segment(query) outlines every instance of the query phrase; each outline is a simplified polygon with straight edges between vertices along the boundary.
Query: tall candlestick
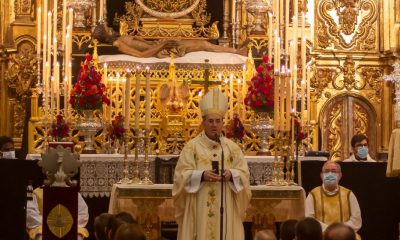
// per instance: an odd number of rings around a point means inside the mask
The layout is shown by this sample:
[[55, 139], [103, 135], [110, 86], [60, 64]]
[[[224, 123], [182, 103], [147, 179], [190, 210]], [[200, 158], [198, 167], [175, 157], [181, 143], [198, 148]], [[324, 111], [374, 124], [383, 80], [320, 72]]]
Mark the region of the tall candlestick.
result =
[[125, 97], [125, 124], [124, 128], [129, 132], [130, 113], [130, 96], [131, 78], [131, 73], [130, 69], [127, 69], [126, 72], [127, 72], [126, 77]]
[[286, 93], [286, 131], [289, 131], [290, 129], [290, 122], [291, 118], [290, 116], [292, 108], [291, 107], [291, 77], [290, 70], [287, 70], [286, 77], [286, 87], [285, 85]]
[[286, 0], [285, 3], [285, 26], [284, 24], [285, 30], [285, 35], [284, 37], [285, 41], [285, 48], [286, 54], [289, 54], [289, 13], [290, 15], [289, 6], [289, 0]]
[[[241, 78], [243, 79], [242, 84], [242, 93], [243, 99], [245, 98], [246, 94], [247, 85], [246, 78], [246, 66], [244, 63], [243, 67], [242, 72], [243, 77]], [[246, 118], [246, 106], [247, 105], [243, 104], [242, 113], [242, 117], [244, 121]]]
[[233, 84], [233, 76], [234, 78], [233, 74], [230, 74], [229, 83], [230, 83], [229, 94], [229, 101], [230, 106], [229, 108], [230, 118], [232, 121], [233, 117], [233, 95], [234, 97], [233, 92], [234, 91]]
[[47, 61], [43, 66], [44, 66], [43, 74], [44, 90], [44, 101], [45, 115], [47, 119], [49, 112], [49, 84], [47, 74], [47, 69], [49, 68], [48, 64], [49, 65]]
[[270, 13], [268, 14], [269, 18], [268, 17], [269, 21], [268, 27], [269, 25], [268, 34], [268, 55], [269, 61], [272, 61], [272, 54], [273, 48], [272, 50], [273, 44], [273, 36], [272, 31], [273, 33], [272, 28], [273, 28], [272, 21], [273, 23], [272, 13]]
[[99, 18], [100, 20], [104, 19], [103, 13], [104, 9], [104, 0], [100, 0], [99, 7]]
[[62, 11], [62, 46], [63, 50], [65, 47], [65, 43], [66, 29], [67, 12], [66, 7], [66, 0], [63, 0]]
[[126, 109], [126, 99], [127, 97], [125, 93], [126, 85], [126, 77], [124, 77], [126, 76], [122, 77], [121, 82], [121, 86], [122, 102], [122, 109], [121, 114], [124, 115], [125, 115]]
[[307, 117], [306, 121], [308, 126], [311, 120], [311, 110], [310, 93], [310, 87], [311, 71], [309, 65], [307, 68], [307, 78], [306, 85], [307, 99], [306, 103], [307, 107]]
[[[228, 87], [229, 80], [227, 77], [224, 81], [224, 93], [228, 99], [229, 96]], [[228, 124], [228, 114], [225, 114], [225, 116], [224, 123], [227, 124]]]
[[114, 96], [115, 102], [115, 115], [118, 115], [119, 111], [121, 107], [121, 105], [119, 101], [119, 91], [120, 93], [119, 87], [120, 75], [118, 71], [116, 74], [115, 83], [116, 87], [115, 88], [115, 92]]
[[56, 64], [57, 60], [57, 51], [58, 47], [57, 40], [57, 21], [58, 13], [57, 15], [58, 6], [58, 2], [59, 1], [55, 0], [53, 2], [54, 9], [53, 7], [53, 69]]
[[274, 126], [277, 131], [279, 128], [279, 108], [279, 73], [275, 72], [274, 77]]
[[[140, 67], [138, 66], [135, 73], [136, 82], [135, 85], [135, 131], [136, 131], [139, 129], [140, 107]], [[135, 132], [136, 136], [138, 136], [138, 132], [136, 132]]]
[[241, 88], [241, 79], [237, 79], [237, 113], [240, 118], [241, 112], [241, 91], [242, 93]]
[[68, 88], [69, 90], [68, 83], [68, 77], [66, 76], [65, 75], [63, 81], [64, 89], [64, 93], [63, 91], [64, 99], [64, 115], [67, 120], [68, 117]]
[[148, 66], [146, 66], [146, 92], [145, 99], [146, 103], [145, 108], [145, 128], [146, 130], [150, 130], [150, 122], [151, 114], [150, 109], [151, 97], [150, 92], [151, 94], [150, 83], [150, 70]]
[[281, 129], [279, 130], [285, 130], [285, 123], [286, 125], [285, 118], [285, 112], [286, 94], [286, 71], [284, 66], [282, 66], [282, 69], [280, 75], [280, 86], [279, 90], [280, 104], [280, 123]]
[[50, 79], [50, 92], [51, 92], [50, 96], [50, 100], [51, 114], [52, 112], [51, 116], [54, 112], [55, 114], [55, 87], [54, 80], [55, 80], [54, 76], [51, 76]]
[[42, 17], [41, 11], [41, 7], [39, 7], [37, 11], [37, 54], [38, 62], [40, 57], [41, 51], [41, 36], [42, 38], [41, 31], [41, 15]]
[[73, 15], [73, 8], [69, 8], [68, 17], [68, 25], [72, 26], [71, 27], [71, 32], [70, 37], [71, 35], [71, 40], [69, 41], [72, 41], [73, 23], [74, 22]]
[[59, 89], [60, 77], [59, 73], [60, 67], [59, 62], [56, 62], [55, 69], [55, 96], [56, 110], [57, 114], [59, 114], [60, 108], [60, 93]]

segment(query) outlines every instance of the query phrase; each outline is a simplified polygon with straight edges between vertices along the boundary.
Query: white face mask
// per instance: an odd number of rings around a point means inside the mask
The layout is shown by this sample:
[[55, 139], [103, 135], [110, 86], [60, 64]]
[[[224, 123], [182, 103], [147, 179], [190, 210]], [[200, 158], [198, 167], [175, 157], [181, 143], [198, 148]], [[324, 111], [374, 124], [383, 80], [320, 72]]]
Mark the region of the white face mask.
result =
[[2, 152], [2, 157], [5, 159], [15, 159], [15, 151], [9, 151], [5, 152]]

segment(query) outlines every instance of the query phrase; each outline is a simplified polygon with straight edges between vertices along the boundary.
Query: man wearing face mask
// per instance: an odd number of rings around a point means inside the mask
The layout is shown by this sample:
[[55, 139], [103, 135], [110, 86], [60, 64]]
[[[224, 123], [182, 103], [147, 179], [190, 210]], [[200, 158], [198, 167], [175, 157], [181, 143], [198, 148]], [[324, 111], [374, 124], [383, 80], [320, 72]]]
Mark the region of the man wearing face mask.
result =
[[368, 138], [363, 134], [357, 134], [352, 137], [351, 142], [352, 150], [352, 154], [349, 158], [344, 160], [344, 162], [362, 162], [360, 161], [369, 162], [376, 162], [375, 160], [371, 158], [368, 152]]
[[0, 158], [7, 159], [14, 159], [16, 158], [15, 155], [14, 143], [12, 139], [12, 138], [5, 136], [0, 136]]
[[323, 166], [320, 175], [323, 182], [322, 186], [317, 187], [312, 190], [306, 198], [305, 211], [306, 217], [312, 217], [316, 219], [320, 222], [323, 232], [327, 227], [327, 226], [335, 222], [341, 222], [351, 227], [356, 232], [361, 228], [362, 222], [360, 208], [356, 197], [352, 191], [339, 185], [339, 182], [342, 176], [341, 168], [338, 163], [331, 161], [327, 161]]

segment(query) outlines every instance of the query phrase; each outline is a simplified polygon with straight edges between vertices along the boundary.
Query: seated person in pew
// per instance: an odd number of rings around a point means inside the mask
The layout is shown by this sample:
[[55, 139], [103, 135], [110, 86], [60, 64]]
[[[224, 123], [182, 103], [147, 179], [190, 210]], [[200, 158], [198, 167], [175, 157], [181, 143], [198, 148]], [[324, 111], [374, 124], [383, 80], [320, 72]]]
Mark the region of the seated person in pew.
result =
[[109, 43], [118, 48], [120, 52], [136, 57], [146, 58], [149, 57], [156, 57], [161, 58], [170, 57], [172, 53], [180, 57], [185, 55], [186, 53], [200, 51], [219, 52], [232, 53], [247, 56], [248, 50], [246, 46], [247, 42], [241, 45], [245, 47], [243, 47], [236, 49], [213, 44], [205, 40], [197, 39], [166, 40], [154, 41], [146, 40], [140, 37], [126, 35], [120, 36], [104, 23], [96, 26], [91, 36], [101, 42]]
[[322, 181], [323, 181], [322, 185], [313, 189], [306, 198], [305, 209], [305, 213], [306, 217], [312, 217], [316, 219], [320, 222], [323, 231], [325, 231], [328, 225], [337, 222], [342, 222], [352, 228], [356, 232], [361, 228], [362, 222], [360, 208], [356, 197], [352, 191], [339, 185], [339, 182], [342, 176], [341, 168], [338, 163], [331, 161], [327, 161], [323, 166], [320, 175]]
[[[32, 200], [27, 201], [26, 225], [28, 232], [29, 238], [32, 240], [42, 240], [42, 224], [43, 216], [42, 218], [43, 204], [43, 188], [36, 188], [33, 192], [32, 196]], [[89, 219], [88, 207], [80, 193], [78, 193], [78, 226], [77, 239], [80, 240], [88, 237], [89, 233], [85, 227]]]
[[368, 152], [368, 139], [366, 135], [362, 134], [357, 134], [352, 137], [351, 142], [352, 150], [352, 154], [349, 158], [344, 160], [344, 162], [377, 162], [373, 159], [372, 159]]
[[321, 226], [318, 221], [311, 217], [305, 217], [297, 222], [295, 229], [295, 239], [298, 240], [322, 240], [323, 238], [322, 230]]
[[7, 136], [0, 136], [0, 160], [1, 158], [8, 159], [15, 159], [15, 152], [14, 143], [13, 139]]

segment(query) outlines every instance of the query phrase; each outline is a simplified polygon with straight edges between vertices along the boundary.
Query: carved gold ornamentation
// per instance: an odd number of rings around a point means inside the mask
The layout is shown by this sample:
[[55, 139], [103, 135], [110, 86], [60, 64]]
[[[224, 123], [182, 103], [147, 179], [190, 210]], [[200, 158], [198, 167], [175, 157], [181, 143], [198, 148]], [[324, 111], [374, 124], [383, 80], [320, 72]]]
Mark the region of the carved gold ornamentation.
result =
[[337, 90], [341, 90], [345, 89], [349, 90], [353, 89], [360, 90], [364, 88], [366, 84], [362, 79], [357, 79], [355, 75], [356, 71], [355, 63], [354, 61], [350, 55], [348, 55], [345, 60], [343, 64], [343, 66], [339, 66], [339, 68], [343, 74], [343, 79], [336, 79], [333, 83], [333, 87]]
[[72, 37], [72, 41], [74, 45], [75, 43], [78, 48], [78, 51], [81, 50], [81, 49], [84, 44], [90, 44], [91, 40], [92, 40], [90, 32], [75, 32]]
[[317, 46], [324, 49], [328, 47], [332, 44], [335, 49], [340, 50], [367, 51], [374, 51], [377, 47], [377, 24], [378, 14], [376, 2], [372, 0], [322, 0], [317, 3], [317, 11], [316, 24], [319, 30], [317, 31], [316, 38]]
[[368, 131], [368, 125], [369, 127], [368, 118], [368, 113], [367, 113], [365, 108], [355, 102], [353, 102], [353, 133], [359, 133], [366, 134]]
[[[119, 25], [121, 35], [126, 35], [139, 36], [148, 39], [170, 38], [191, 39], [219, 39], [219, 33], [217, 25], [218, 22], [214, 22], [210, 27], [205, 27], [210, 21], [211, 16], [206, 13], [206, 0], [185, 1], [181, 3], [182, 2], [171, 1], [164, 3], [164, 1], [153, 0], [149, 3], [163, 9], [168, 7], [169, 11], [185, 8], [179, 12], [168, 12], [164, 13], [150, 9], [146, 4], [139, 0], [135, 3], [129, 2], [125, 2], [125, 8], [126, 14], [121, 16], [116, 15], [114, 18], [114, 25]], [[155, 16], [160, 19], [149, 18], [144, 15], [144, 12], [148, 13], [153, 16]], [[192, 16], [192, 18], [188, 17], [184, 19], [179, 18], [182, 13], [186, 13], [181, 16]], [[187, 6], [190, 2], [190, 6], [186, 8], [183, 6]]]
[[189, 14], [196, 8], [200, 1], [201, 0], [183, 0], [179, 1], [173, 0], [146, 0], [144, 3], [143, 0], [134, 0], [144, 11], [152, 16], [163, 19], [170, 19], [179, 18]]
[[381, 102], [382, 93], [383, 85], [383, 81], [382, 76], [383, 78], [384, 69], [381, 67], [364, 66], [360, 66], [357, 70], [359, 74], [365, 83], [371, 88], [375, 91], [375, 96], [373, 96], [369, 99], [372, 99], [379, 103]]
[[330, 83], [331, 83], [337, 78], [338, 74], [337, 70], [333, 68], [321, 68], [317, 67], [315, 71], [315, 75], [311, 78], [311, 82], [310, 84], [312, 88], [314, 88], [318, 98], [320, 97], [324, 90], [328, 85]]
[[343, 123], [343, 102], [339, 102], [339, 103], [332, 107], [329, 113], [328, 120], [329, 133], [328, 134], [328, 143], [327, 145], [330, 152], [330, 160], [343, 160], [342, 151], [343, 138], [342, 134], [341, 127]]
[[24, 40], [18, 43], [17, 54], [11, 55], [8, 64], [8, 69], [5, 74], [5, 79], [8, 85], [10, 100], [10, 107], [12, 110], [11, 122], [13, 126], [13, 135], [16, 136], [21, 137], [23, 132], [26, 107], [26, 104], [31, 94], [31, 89], [36, 85], [37, 77], [37, 63], [35, 46], [30, 41]]

